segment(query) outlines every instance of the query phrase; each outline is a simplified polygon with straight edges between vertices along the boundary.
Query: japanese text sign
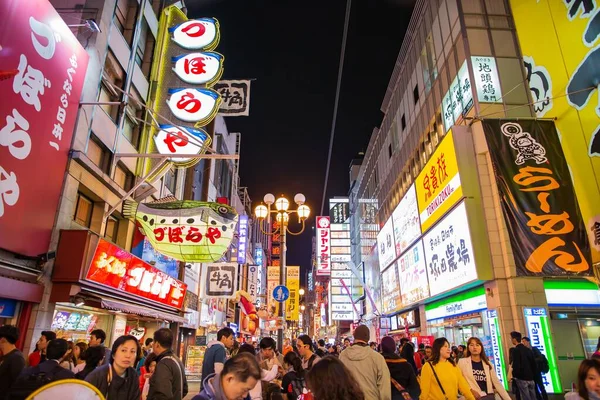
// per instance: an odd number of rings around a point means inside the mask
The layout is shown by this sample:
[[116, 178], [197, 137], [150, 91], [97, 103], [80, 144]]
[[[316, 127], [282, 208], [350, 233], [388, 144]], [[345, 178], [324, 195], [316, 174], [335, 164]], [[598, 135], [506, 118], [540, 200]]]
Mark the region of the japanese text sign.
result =
[[444, 138], [427, 163], [424, 168], [418, 176], [416, 182], [416, 189], [422, 230], [426, 231], [450, 209], [455, 204], [463, 197], [463, 193], [454, 143], [454, 138], [451, 130]]
[[397, 264], [393, 263], [389, 268], [382, 272], [381, 283], [381, 291], [382, 313], [387, 314], [392, 313], [401, 309], [403, 305], [400, 293], [400, 286], [398, 278], [398, 271]]
[[421, 228], [415, 188], [413, 183], [409, 188], [392, 214], [393, 219], [394, 237], [397, 255], [402, 254], [421, 234]]
[[443, 99], [442, 104], [443, 119], [445, 131], [449, 130], [461, 116], [466, 114], [470, 110], [473, 105], [473, 93], [466, 61], [465, 61], [450, 86]]
[[330, 218], [326, 216], [318, 216], [316, 219], [316, 237], [317, 259], [317, 267], [316, 276], [329, 276], [331, 272], [331, 263], [330, 256], [331, 258], [330, 227]]
[[403, 305], [407, 306], [429, 297], [429, 288], [428, 283], [423, 243], [420, 239], [416, 244], [402, 255], [398, 260], [398, 271], [399, 275], [401, 296]]
[[504, 359], [502, 339], [501, 329], [497, 312], [497, 310], [487, 310], [487, 316], [488, 324], [492, 345], [492, 354], [488, 355], [490, 361], [494, 367], [494, 370], [499, 380], [506, 389], [508, 386], [508, 380], [506, 375], [506, 371]]
[[477, 91], [477, 95], [479, 102], [483, 102], [502, 103], [502, 96], [496, 61], [494, 57], [471, 56], [471, 61], [473, 69], [475, 84]]
[[349, 222], [350, 215], [349, 208], [349, 199], [329, 199], [330, 206], [330, 210], [329, 214], [331, 223], [334, 224], [345, 224]]
[[286, 320], [291, 321], [298, 321], [299, 316], [300, 298], [299, 292], [300, 286], [300, 266], [286, 266], [286, 286], [289, 291], [289, 297], [286, 303]]
[[187, 285], [150, 265], [122, 249], [100, 238], [96, 250], [86, 275], [86, 280], [120, 291], [158, 303], [179, 309], [183, 306]]
[[553, 121], [533, 121], [483, 120], [483, 127], [487, 140], [499, 190], [503, 212], [510, 238], [518, 275], [556, 276], [567, 275], [592, 275], [590, 249], [586, 229], [577, 203], [569, 170], [564, 157]]
[[3, 72], [9, 72], [8, 78], [1, 81], [2, 97], [0, 104], [0, 247], [19, 254], [34, 256], [47, 252], [60, 196], [77, 113], [88, 61], [88, 54], [48, 0], [3, 0], [0, 4], [0, 14], [3, 20], [0, 30], [0, 62]]
[[464, 201], [448, 214], [432, 229], [422, 238], [425, 249], [425, 256], [430, 292], [431, 297], [473, 281], [478, 278], [468, 221], [466, 206]]
[[277, 315], [279, 305], [273, 297], [273, 291], [280, 283], [280, 266], [267, 266], [267, 287], [266, 291], [267, 297], [267, 306], [270, 312], [271, 310], [273, 315]]
[[238, 287], [238, 263], [215, 263], [213, 264], [207, 264], [203, 269], [201, 287], [202, 288], [201, 297], [206, 298], [233, 298]]
[[239, 215], [238, 232], [238, 247], [237, 262], [243, 264], [246, 262], [246, 255], [248, 235], [248, 215]]
[[248, 293], [250, 296], [253, 303], [255, 302], [258, 294], [258, 270], [263, 268], [262, 266], [252, 265], [248, 265]]
[[393, 222], [393, 218], [390, 217], [385, 224], [377, 236], [377, 245], [379, 256], [379, 260], [380, 270], [385, 269], [396, 257], [396, 252], [394, 240]]
[[219, 112], [227, 116], [249, 116], [250, 90], [250, 80], [221, 80], [214, 85], [214, 89], [220, 94], [222, 101], [220, 105]]

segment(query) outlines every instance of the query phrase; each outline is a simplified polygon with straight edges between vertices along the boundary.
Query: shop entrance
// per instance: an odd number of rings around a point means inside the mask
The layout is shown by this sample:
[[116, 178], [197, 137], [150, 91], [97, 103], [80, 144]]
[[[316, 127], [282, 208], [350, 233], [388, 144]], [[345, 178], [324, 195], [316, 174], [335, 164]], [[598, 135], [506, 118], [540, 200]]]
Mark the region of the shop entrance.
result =
[[489, 335], [484, 327], [486, 327], [484, 313], [479, 312], [462, 315], [455, 317], [437, 319], [428, 322], [428, 333], [436, 338], [445, 337], [452, 346], [465, 345], [470, 337], [478, 337], [485, 343], [486, 335]]

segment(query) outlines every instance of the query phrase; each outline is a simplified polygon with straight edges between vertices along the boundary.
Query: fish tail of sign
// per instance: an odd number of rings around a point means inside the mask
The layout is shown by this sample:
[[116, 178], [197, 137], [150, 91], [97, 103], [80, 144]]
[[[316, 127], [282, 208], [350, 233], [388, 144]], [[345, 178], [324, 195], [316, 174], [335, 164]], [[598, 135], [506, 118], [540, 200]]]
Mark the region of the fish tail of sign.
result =
[[131, 220], [135, 220], [135, 216], [137, 212], [138, 207], [138, 203], [134, 201], [130, 200], [125, 200], [123, 203], [122, 212], [123, 216]]

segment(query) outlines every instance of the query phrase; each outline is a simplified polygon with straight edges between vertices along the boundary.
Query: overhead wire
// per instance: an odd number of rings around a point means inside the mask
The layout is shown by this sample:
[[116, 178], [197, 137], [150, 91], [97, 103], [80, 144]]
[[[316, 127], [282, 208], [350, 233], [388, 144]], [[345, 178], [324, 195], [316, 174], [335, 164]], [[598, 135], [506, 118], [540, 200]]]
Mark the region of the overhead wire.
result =
[[338, 71], [336, 90], [333, 112], [332, 125], [331, 124], [330, 138], [326, 168], [325, 179], [324, 183], [320, 215], [323, 215], [328, 183], [334, 139], [340, 95], [343, 70], [349, 23], [349, 19], [351, 10], [351, 4], [352, 0], [347, 0], [344, 25]]

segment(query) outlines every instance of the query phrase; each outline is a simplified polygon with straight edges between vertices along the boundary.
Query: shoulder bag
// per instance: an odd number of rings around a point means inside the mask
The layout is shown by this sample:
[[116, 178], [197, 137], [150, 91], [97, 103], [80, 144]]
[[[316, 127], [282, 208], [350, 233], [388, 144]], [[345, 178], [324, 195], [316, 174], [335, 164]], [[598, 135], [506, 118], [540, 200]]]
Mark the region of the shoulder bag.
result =
[[408, 391], [398, 382], [393, 378], [390, 378], [391, 382], [396, 389], [400, 392], [404, 399], [405, 400], [413, 400], [412, 397]]
[[431, 362], [428, 362], [433, 372], [435, 378], [443, 394], [445, 399], [448, 400], [448, 397], [441, 383], [433, 365]]

